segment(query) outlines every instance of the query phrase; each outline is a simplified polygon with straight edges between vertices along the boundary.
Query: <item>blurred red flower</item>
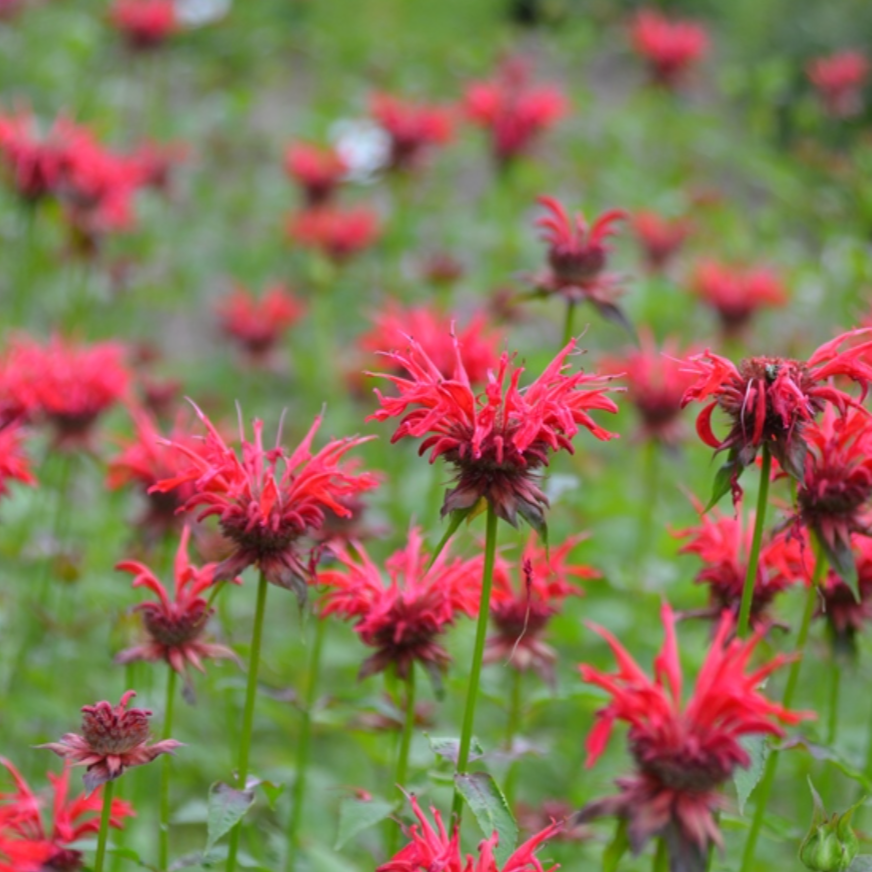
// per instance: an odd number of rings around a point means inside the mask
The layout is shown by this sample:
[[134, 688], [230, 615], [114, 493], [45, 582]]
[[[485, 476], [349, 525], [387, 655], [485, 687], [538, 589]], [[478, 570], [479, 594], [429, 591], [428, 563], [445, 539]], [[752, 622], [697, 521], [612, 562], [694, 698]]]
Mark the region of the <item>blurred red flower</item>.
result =
[[846, 50], [811, 61], [807, 67], [807, 74], [827, 112], [834, 117], [845, 118], [859, 114], [863, 108], [863, 90], [870, 73], [870, 63], [866, 56], [858, 51]]
[[369, 247], [378, 239], [381, 231], [379, 219], [375, 212], [364, 206], [348, 209], [324, 206], [290, 215], [287, 224], [287, 233], [289, 238], [305, 248], [317, 250], [336, 263], [342, 263]]
[[21, 110], [7, 115], [0, 114], [0, 157], [14, 189], [23, 199], [33, 201], [56, 194], [63, 173], [64, 144], [57, 128], [57, 123], [44, 135], [40, 134], [36, 119], [29, 111]]
[[644, 253], [646, 266], [649, 272], [658, 273], [663, 271], [681, 248], [692, 231], [691, 223], [685, 218], [670, 219], [652, 211], [639, 211], [632, 216], [632, 228]]
[[417, 167], [428, 150], [435, 146], [449, 142], [453, 135], [454, 120], [452, 110], [445, 107], [412, 102], [384, 93], [373, 95], [370, 105], [370, 111], [374, 119], [390, 138], [390, 148], [389, 167], [396, 170], [408, 170]]
[[30, 465], [23, 448], [24, 431], [18, 422], [13, 420], [8, 423], [0, 422], [0, 498], [8, 495], [10, 490], [9, 485], [11, 481], [17, 481], [29, 485], [35, 485], [37, 482], [30, 469]]
[[109, 12], [110, 22], [125, 38], [129, 47], [135, 50], [143, 50], [154, 49], [162, 44], [179, 29], [180, 23], [178, 19], [174, 0], [114, 0]]
[[284, 163], [285, 169], [290, 178], [299, 185], [304, 194], [307, 206], [312, 207], [320, 206], [332, 199], [334, 192], [344, 179], [349, 169], [347, 163], [336, 150], [330, 147], [322, 147], [302, 142], [295, 142], [290, 145], [285, 154]]
[[616, 780], [620, 794], [588, 804], [578, 816], [581, 821], [613, 815], [627, 820], [630, 845], [636, 853], [655, 835], [665, 838], [675, 863], [679, 857], [693, 857], [697, 862], [686, 868], [702, 868], [710, 843], [721, 844], [721, 835], [713, 814], [723, 803], [716, 789], [738, 769], [748, 767], [752, 760], [740, 741], [745, 736], [766, 734], [784, 736], [780, 723], [794, 724], [811, 714], [790, 711], [762, 696], [757, 687], [790, 658], [781, 654], [748, 675], [745, 670], [766, 629], [760, 626], [749, 640], [730, 639], [735, 625], [729, 613], [723, 616], [697, 680], [695, 692], [685, 705], [682, 701], [682, 679], [672, 609], [665, 603], [661, 609], [666, 641], [654, 663], [654, 681], [643, 672], [619, 642], [603, 628], [592, 626], [610, 645], [620, 668], [616, 674], [604, 673], [586, 664], [580, 667], [583, 681], [604, 689], [613, 699], [596, 713], [596, 723], [587, 739], [588, 767], [594, 764], [606, 747], [616, 720], [629, 723], [629, 748], [638, 769], [633, 775]]
[[513, 357], [503, 352], [497, 372], [490, 372], [484, 393], [476, 395], [463, 364], [459, 344], [455, 339], [456, 365], [452, 379], [447, 379], [416, 340], [410, 340], [407, 353], [387, 352], [385, 357], [408, 372], [409, 378], [387, 374], [376, 374], [391, 381], [401, 393], [398, 397], [387, 397], [375, 390], [382, 407], [367, 419], [382, 421], [402, 415], [402, 420], [391, 441], [424, 437], [418, 454], [430, 451], [430, 463], [442, 456], [457, 469], [457, 485], [446, 493], [442, 509], [443, 516], [455, 511], [472, 509], [482, 498], [489, 502], [498, 516], [516, 526], [518, 514], [541, 532], [545, 525], [544, 513], [549, 501], [539, 486], [537, 471], [547, 464], [549, 453], [562, 449], [573, 452], [571, 441], [582, 426], [603, 441], [616, 436], [597, 425], [587, 412], [591, 410], [618, 411], [614, 402], [605, 395], [607, 378], [582, 372], [564, 376], [565, 362], [575, 347], [575, 340], [569, 342], [536, 380], [522, 390], [517, 386], [524, 368], [512, 366]]
[[661, 86], [674, 89], [686, 78], [691, 68], [703, 58], [709, 49], [709, 38], [705, 28], [698, 23], [686, 20], [670, 19], [654, 9], [644, 9], [637, 14], [631, 25], [631, 40], [634, 49], [647, 64], [652, 81]]

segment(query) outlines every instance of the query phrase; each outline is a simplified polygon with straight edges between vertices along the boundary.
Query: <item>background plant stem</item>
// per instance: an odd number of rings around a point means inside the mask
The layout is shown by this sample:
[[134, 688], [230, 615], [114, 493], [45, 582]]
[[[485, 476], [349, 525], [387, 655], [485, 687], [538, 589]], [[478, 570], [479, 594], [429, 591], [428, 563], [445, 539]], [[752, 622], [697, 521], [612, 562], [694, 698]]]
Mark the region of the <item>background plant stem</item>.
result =
[[750, 631], [750, 617], [754, 591], [757, 575], [758, 565], [767, 508], [771, 466], [771, 457], [768, 446], [764, 443], [762, 450], [762, 460], [755, 523], [743, 590], [737, 627], [737, 633], [740, 638], [746, 637]]

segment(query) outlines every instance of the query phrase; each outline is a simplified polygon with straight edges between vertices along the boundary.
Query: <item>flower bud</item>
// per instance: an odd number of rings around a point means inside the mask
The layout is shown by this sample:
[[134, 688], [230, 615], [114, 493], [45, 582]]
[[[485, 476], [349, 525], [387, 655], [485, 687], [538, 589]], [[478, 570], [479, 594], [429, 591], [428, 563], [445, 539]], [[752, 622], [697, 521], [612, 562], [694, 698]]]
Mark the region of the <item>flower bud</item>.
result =
[[814, 810], [811, 828], [800, 846], [799, 857], [806, 868], [815, 872], [847, 872], [859, 850], [859, 840], [849, 825], [853, 814], [859, 802], [841, 814], [827, 815], [823, 807], [822, 801], [809, 780], [814, 802]]

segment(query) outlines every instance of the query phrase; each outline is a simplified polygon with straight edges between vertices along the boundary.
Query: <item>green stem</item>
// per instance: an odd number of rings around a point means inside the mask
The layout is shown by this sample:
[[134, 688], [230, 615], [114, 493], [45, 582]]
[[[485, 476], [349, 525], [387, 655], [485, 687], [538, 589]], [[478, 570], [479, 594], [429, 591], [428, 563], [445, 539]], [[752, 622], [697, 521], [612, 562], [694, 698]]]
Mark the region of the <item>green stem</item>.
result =
[[301, 730], [296, 749], [295, 776], [291, 813], [288, 830], [288, 852], [285, 867], [288, 872], [294, 869], [297, 850], [299, 849], [299, 835], [303, 814], [305, 798], [307, 768], [310, 756], [312, 713], [317, 697], [320, 669], [320, 664], [327, 620], [316, 616], [315, 636], [309, 658], [305, 696], [303, 703]]
[[764, 443], [762, 449], [762, 461], [755, 524], [753, 534], [751, 550], [749, 555], [737, 627], [737, 633], [740, 638], [746, 637], [750, 631], [750, 615], [758, 569], [758, 564], [767, 507], [771, 465], [771, 457], [768, 446]]
[[826, 736], [826, 745], [832, 747], [836, 740], [838, 728], [838, 718], [841, 680], [841, 665], [838, 658], [834, 653], [830, 663], [830, 670], [829, 705]]
[[[402, 795], [407, 779], [409, 754], [415, 725], [415, 665], [412, 661], [406, 682], [405, 717], [400, 747], [397, 759], [395, 785]], [[400, 833], [399, 827], [392, 825], [388, 845], [388, 856], [394, 856], [397, 846], [396, 842]]]
[[[255, 616], [250, 653], [245, 705], [239, 751], [236, 783], [238, 789], [244, 790], [247, 782], [255, 703], [257, 694], [257, 683], [260, 659], [263, 623], [268, 586], [265, 574], [261, 571], [259, 580]], [[231, 832], [226, 868], [226, 872], [235, 872], [241, 827], [241, 821], [234, 826]]]
[[656, 515], [660, 459], [659, 442], [653, 438], [649, 438], [644, 449], [643, 469], [642, 473], [643, 481], [642, 501], [639, 507], [639, 526], [637, 542], [637, 565], [641, 566], [650, 549], [653, 529], [653, 520]]
[[[457, 774], [465, 773], [468, 765], [484, 648], [490, 610], [490, 602], [497, 538], [497, 516], [492, 504], [488, 501], [487, 512], [485, 552], [480, 605], [472, 664], [469, 680], [456, 770]], [[455, 785], [453, 804], [453, 814], [459, 825], [461, 819], [463, 804], [460, 792]]]
[[103, 804], [98, 839], [96, 856], [94, 866], [94, 872], [103, 872], [107, 841], [111, 817], [111, 810], [114, 785], [114, 781], [109, 781], [104, 785], [103, 800]]
[[[511, 756], [513, 750], [515, 738], [520, 730], [522, 718], [522, 681], [523, 673], [520, 669], [511, 668], [512, 673], [509, 714], [506, 733], [506, 748]], [[513, 804], [516, 783], [517, 761], [510, 758], [508, 766], [504, 788], [504, 795], [510, 808]]]
[[[786, 709], [791, 706], [797, 688], [801, 662], [806, 645], [820, 585], [823, 579], [827, 564], [819, 542], [815, 539], [815, 567], [811, 583], [808, 589], [802, 621], [797, 639], [796, 652], [797, 658], [792, 662], [785, 688], [782, 703]], [[770, 753], [763, 776], [757, 788], [755, 811], [744, 849], [740, 872], [750, 872], [756, 847], [775, 777], [778, 757], [777, 753]]]
[[568, 301], [567, 304], [561, 348], [565, 348], [572, 338], [574, 334], [573, 330], [575, 311], [577, 307], [575, 301]]
[[[171, 755], [164, 755], [162, 763], [162, 771], [160, 805], [159, 844], [159, 867], [162, 871], [168, 868], [169, 850], [170, 783], [171, 773]], [[166, 697], [163, 738], [168, 740], [171, 736], [175, 697], [177, 673], [173, 668], [169, 666], [166, 688]]]
[[652, 872], [669, 872], [669, 859], [668, 850], [665, 839], [658, 838], [655, 854], [653, 859]]

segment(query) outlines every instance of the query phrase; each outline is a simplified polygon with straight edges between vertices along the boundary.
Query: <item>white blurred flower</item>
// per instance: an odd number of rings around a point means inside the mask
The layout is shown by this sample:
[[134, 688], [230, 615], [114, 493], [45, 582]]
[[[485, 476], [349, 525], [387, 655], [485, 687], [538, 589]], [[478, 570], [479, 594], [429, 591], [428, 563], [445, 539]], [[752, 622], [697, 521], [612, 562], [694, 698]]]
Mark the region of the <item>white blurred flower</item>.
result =
[[361, 183], [371, 181], [388, 163], [390, 156], [390, 136], [372, 121], [343, 119], [336, 122], [330, 128], [330, 138], [339, 154], [349, 167], [347, 179]]

